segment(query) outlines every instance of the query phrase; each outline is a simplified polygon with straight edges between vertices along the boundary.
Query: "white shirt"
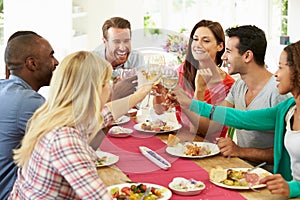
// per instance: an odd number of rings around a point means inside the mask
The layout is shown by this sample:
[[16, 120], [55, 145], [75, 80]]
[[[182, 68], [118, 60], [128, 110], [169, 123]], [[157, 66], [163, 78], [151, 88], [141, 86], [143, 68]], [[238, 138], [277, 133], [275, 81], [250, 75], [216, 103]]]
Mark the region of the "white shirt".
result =
[[289, 154], [291, 161], [291, 168], [293, 179], [297, 181], [300, 181], [300, 144], [299, 146], [300, 140], [300, 130], [294, 131], [291, 128], [292, 117], [293, 117], [296, 106], [292, 106], [294, 107], [291, 107], [287, 114], [285, 118], [286, 124], [286, 132], [284, 140], [284, 144]]

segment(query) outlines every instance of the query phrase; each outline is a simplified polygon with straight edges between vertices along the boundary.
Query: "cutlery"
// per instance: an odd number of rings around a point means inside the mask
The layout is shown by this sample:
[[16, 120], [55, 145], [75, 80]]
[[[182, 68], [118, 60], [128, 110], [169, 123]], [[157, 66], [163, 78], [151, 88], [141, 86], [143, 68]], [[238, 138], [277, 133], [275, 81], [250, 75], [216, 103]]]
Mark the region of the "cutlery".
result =
[[250, 172], [262, 166], [266, 165], [266, 162], [264, 162], [252, 168], [247, 170], [249, 172]]
[[148, 187], [145, 192], [141, 198], [142, 200], [146, 198], [145, 197], [151, 192], [152, 187]]

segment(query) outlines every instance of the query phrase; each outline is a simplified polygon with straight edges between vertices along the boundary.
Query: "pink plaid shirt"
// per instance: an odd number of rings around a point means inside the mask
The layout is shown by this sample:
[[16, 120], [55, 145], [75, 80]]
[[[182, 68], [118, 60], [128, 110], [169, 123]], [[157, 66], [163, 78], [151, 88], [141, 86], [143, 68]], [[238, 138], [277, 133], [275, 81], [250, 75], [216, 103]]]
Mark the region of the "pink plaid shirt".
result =
[[[13, 190], [9, 199], [54, 199], [58, 200], [73, 199], [111, 199], [111, 197], [107, 191], [105, 186], [97, 174], [96, 165], [95, 165], [97, 157], [94, 150], [87, 144], [87, 137], [77, 129], [70, 127], [59, 127], [44, 135], [36, 145], [29, 161], [28, 169], [19, 168], [18, 173], [18, 177], [15, 183]], [[109, 124], [114, 119], [106, 106], [102, 112], [105, 117], [105, 124]]]

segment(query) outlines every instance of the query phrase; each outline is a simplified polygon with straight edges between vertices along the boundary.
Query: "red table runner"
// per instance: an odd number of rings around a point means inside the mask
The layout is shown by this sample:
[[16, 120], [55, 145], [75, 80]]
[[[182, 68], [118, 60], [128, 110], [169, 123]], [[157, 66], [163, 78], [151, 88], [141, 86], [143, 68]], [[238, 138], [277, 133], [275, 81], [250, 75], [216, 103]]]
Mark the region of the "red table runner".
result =
[[[100, 147], [101, 150], [112, 153], [119, 156], [119, 160], [116, 164], [132, 181], [157, 184], [167, 187], [174, 177], [194, 178], [194, 179], [202, 181], [206, 185], [206, 189], [201, 194], [194, 196], [182, 196], [173, 194], [171, 199], [204, 199], [215, 200], [224, 199], [233, 200], [246, 199], [235, 191], [226, 189], [216, 186], [209, 181], [209, 176], [207, 172], [191, 160], [187, 159], [174, 157], [165, 152], [166, 144], [162, 142], [159, 138], [150, 133], [141, 133], [134, 130], [134, 131], [131, 137], [123, 138], [115, 138], [108, 136], [104, 139]], [[140, 153], [139, 146], [145, 146], [156, 152], [170, 162], [172, 166], [167, 170], [162, 170]]]

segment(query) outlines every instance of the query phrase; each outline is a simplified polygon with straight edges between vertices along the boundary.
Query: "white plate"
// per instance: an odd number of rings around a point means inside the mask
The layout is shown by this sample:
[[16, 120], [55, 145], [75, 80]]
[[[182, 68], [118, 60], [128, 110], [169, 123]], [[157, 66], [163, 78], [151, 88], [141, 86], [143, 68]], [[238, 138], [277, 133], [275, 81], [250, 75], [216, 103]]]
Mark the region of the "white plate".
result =
[[[175, 177], [169, 185], [169, 188], [176, 194], [186, 196], [198, 195], [199, 194], [205, 189], [205, 185], [203, 182], [194, 180], [195, 179], [189, 180], [182, 177]], [[185, 188], [182, 188], [181, 184], [184, 184]], [[196, 185], [201, 186], [203, 187], [196, 187]]]
[[122, 116], [113, 122], [112, 125], [117, 125], [124, 124], [130, 121], [130, 117], [125, 115]]
[[133, 131], [133, 130], [129, 128], [125, 128], [117, 126], [113, 126], [113, 128], [112, 126], [108, 132], [109, 135], [113, 137], [127, 137], [131, 135]]
[[[247, 186], [232, 186], [226, 185], [222, 183], [217, 182], [210, 180], [212, 183], [218, 186], [225, 188], [232, 189], [236, 189], [240, 190], [251, 189]], [[255, 173], [259, 175], [260, 179], [269, 175], [271, 175], [271, 173], [262, 168], [258, 168], [250, 172], [253, 173]], [[256, 189], [265, 187], [267, 185], [263, 184], [258, 184], [260, 185], [253, 185], [252, 188]], [[229, 168], [231, 169], [239, 171], [239, 170], [246, 171], [251, 168]], [[224, 171], [226, 171], [229, 169], [224, 169]]]
[[[143, 184], [147, 186], [148, 187], [153, 187], [158, 189], [162, 189], [166, 190], [162, 193], [163, 197], [157, 199], [160, 200], [168, 200], [172, 197], [172, 193], [168, 188], [155, 184], [147, 183], [141, 183]], [[110, 190], [117, 187], [120, 191], [123, 187], [131, 187], [131, 185], [135, 185], [142, 184], [140, 183], [123, 183], [125, 184], [120, 184], [114, 185], [107, 187], [108, 192], [110, 193]]]
[[106, 152], [101, 151], [97, 150], [99, 151], [96, 151], [96, 153], [99, 158], [99, 159], [105, 157], [106, 157], [105, 162], [104, 160], [100, 166], [97, 161], [97, 165], [95, 166], [100, 167], [107, 166], [115, 164], [117, 161], [118, 163], [119, 157], [119, 156]]
[[167, 122], [167, 124], [165, 125], [172, 127], [170, 131], [158, 131], [160, 132], [153, 130], [145, 130], [141, 128], [141, 124], [142, 124], [144, 123], [139, 123], [134, 125], [134, 129], [142, 132], [155, 133], [163, 133], [179, 130], [182, 126], [182, 125], [178, 123], [171, 122]]
[[205, 147], [210, 149], [211, 153], [207, 155], [195, 156], [185, 155], [184, 152], [184, 145], [181, 143], [174, 147], [168, 147], [166, 148], [166, 152], [174, 156], [182, 157], [187, 158], [202, 158], [212, 156], [217, 154], [221, 152], [220, 151], [217, 145], [212, 143], [204, 142], [193, 142], [193, 144], [197, 144], [197, 146]]

